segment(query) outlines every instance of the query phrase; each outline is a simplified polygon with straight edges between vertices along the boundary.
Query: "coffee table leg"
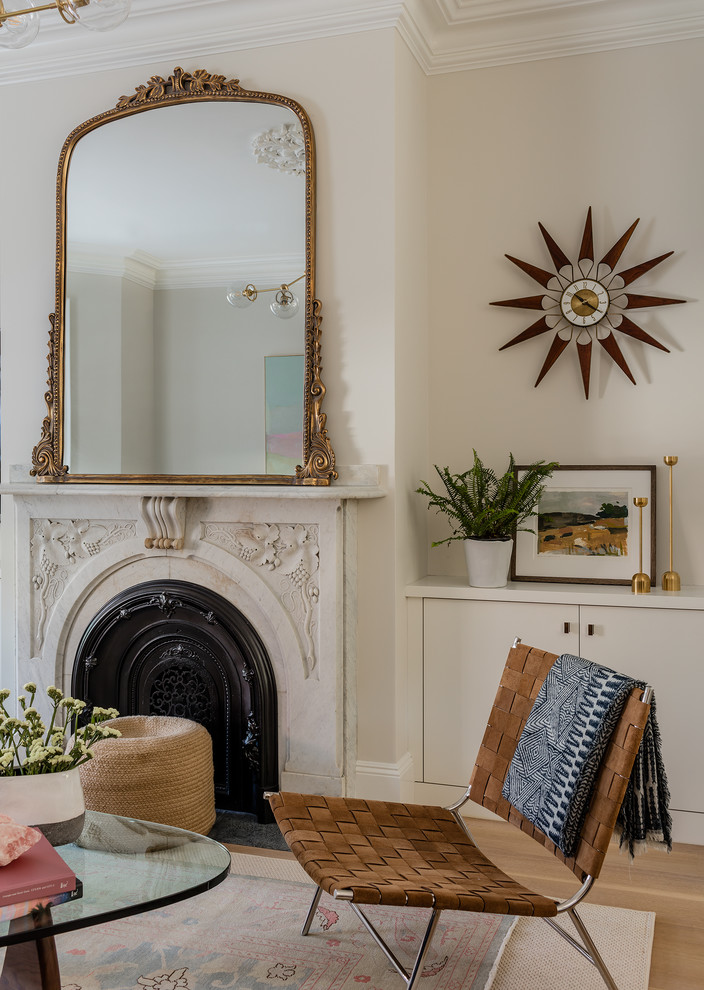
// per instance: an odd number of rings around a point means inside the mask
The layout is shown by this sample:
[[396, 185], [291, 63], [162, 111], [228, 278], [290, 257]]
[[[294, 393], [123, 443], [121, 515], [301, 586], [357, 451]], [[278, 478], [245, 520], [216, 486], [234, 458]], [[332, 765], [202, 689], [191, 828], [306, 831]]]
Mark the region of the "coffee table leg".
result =
[[[61, 990], [59, 968], [55, 942], [53, 935], [8, 945], [6, 949], [4, 963], [0, 977], [0, 990]], [[24, 931], [33, 927], [44, 927], [51, 919], [50, 910], [46, 909], [49, 916], [28, 916], [11, 921], [9, 931]]]

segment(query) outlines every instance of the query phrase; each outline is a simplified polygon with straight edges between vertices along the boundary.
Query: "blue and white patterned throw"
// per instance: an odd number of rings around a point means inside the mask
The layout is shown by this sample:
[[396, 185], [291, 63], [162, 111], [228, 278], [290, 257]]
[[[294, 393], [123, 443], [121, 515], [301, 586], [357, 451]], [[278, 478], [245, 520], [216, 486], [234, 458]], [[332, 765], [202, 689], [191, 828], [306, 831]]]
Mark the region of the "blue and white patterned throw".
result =
[[[530, 713], [509, 768], [502, 793], [523, 815], [549, 837], [567, 857], [574, 854], [602, 757], [631, 689], [640, 683], [631, 678], [573, 655], [563, 654], [556, 661], [546, 677]], [[622, 845], [627, 845], [632, 855], [636, 845], [647, 842], [660, 842], [671, 848], [667, 784], [660, 754], [660, 742], [653, 706], [619, 821]]]

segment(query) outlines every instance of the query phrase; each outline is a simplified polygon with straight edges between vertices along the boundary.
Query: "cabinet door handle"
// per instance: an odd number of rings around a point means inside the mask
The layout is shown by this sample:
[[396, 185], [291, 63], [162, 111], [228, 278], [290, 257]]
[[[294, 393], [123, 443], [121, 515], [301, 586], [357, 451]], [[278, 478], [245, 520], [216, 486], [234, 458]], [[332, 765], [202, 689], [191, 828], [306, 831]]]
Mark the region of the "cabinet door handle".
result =
[[571, 623], [567, 621], [566, 620], [563, 624], [563, 633], [565, 634], [569, 634], [571, 629]]
[[590, 623], [587, 626], [587, 635], [589, 636], [593, 636], [595, 631], [595, 627], [594, 624]]

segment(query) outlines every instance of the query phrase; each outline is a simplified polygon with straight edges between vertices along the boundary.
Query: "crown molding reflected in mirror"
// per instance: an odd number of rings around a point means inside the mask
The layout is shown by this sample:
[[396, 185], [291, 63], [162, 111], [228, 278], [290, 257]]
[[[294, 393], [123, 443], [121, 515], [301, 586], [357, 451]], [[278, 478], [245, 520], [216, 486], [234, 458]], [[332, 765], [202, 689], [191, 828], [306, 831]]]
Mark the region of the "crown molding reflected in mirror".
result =
[[[67, 138], [60, 155], [57, 180], [56, 312], [50, 317], [47, 406], [41, 438], [33, 452], [31, 473], [39, 482], [327, 485], [338, 477], [322, 406], [326, 390], [321, 379], [321, 303], [315, 296], [315, 154], [312, 127], [304, 108], [288, 97], [243, 89], [235, 79], [177, 68], [168, 79], [155, 76], [112, 108], [79, 125]], [[252, 130], [261, 139], [252, 150]]]

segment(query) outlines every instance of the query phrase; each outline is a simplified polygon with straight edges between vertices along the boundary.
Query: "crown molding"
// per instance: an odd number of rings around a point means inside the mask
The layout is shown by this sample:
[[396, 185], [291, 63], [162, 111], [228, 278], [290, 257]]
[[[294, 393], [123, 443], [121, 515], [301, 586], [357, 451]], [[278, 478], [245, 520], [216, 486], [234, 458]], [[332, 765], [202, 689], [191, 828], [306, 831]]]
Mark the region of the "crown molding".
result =
[[176, 0], [133, 0], [133, 8], [127, 20], [114, 31], [101, 33], [63, 24], [56, 12], [43, 12], [39, 34], [35, 42], [21, 50], [0, 50], [0, 85], [87, 73], [171, 59], [184, 60], [229, 52], [392, 27], [398, 22], [405, 0], [294, 0]]
[[181, 288], [220, 288], [224, 291], [233, 281], [242, 280], [254, 283], [258, 288], [267, 287], [279, 287], [282, 283], [291, 281], [305, 272], [305, 257], [298, 255], [281, 255], [275, 256], [222, 259], [197, 259], [178, 261], [155, 261], [157, 270], [156, 289]]
[[43, 12], [39, 36], [29, 47], [16, 51], [0, 49], [0, 85], [54, 78], [167, 60], [185, 61], [234, 51], [396, 27], [426, 74], [432, 74], [685, 40], [704, 36], [704, 8], [701, 0], [471, 0], [295, 0], [146, 0], [135, 0], [128, 20], [113, 32], [99, 33], [63, 24], [56, 12]]
[[89, 250], [80, 250], [72, 249], [70, 255], [67, 267], [68, 271], [75, 274], [86, 274], [121, 278], [154, 290], [157, 280], [158, 261], [145, 254], [140, 258], [135, 257], [127, 258], [121, 255], [97, 254]]
[[291, 281], [305, 271], [305, 258], [300, 255], [286, 255], [244, 258], [187, 259], [178, 261], [160, 259], [140, 250], [127, 257], [121, 254], [98, 251], [89, 245], [73, 245], [70, 252], [68, 271], [75, 273], [116, 277], [156, 290], [167, 289], [218, 288], [223, 290], [234, 281], [243, 279], [260, 287], [265, 285], [279, 286], [282, 282]]
[[528, 61], [570, 56], [700, 38], [704, 36], [704, 8], [700, 0], [593, 0], [426, 0], [406, 0], [398, 29], [428, 75]]

